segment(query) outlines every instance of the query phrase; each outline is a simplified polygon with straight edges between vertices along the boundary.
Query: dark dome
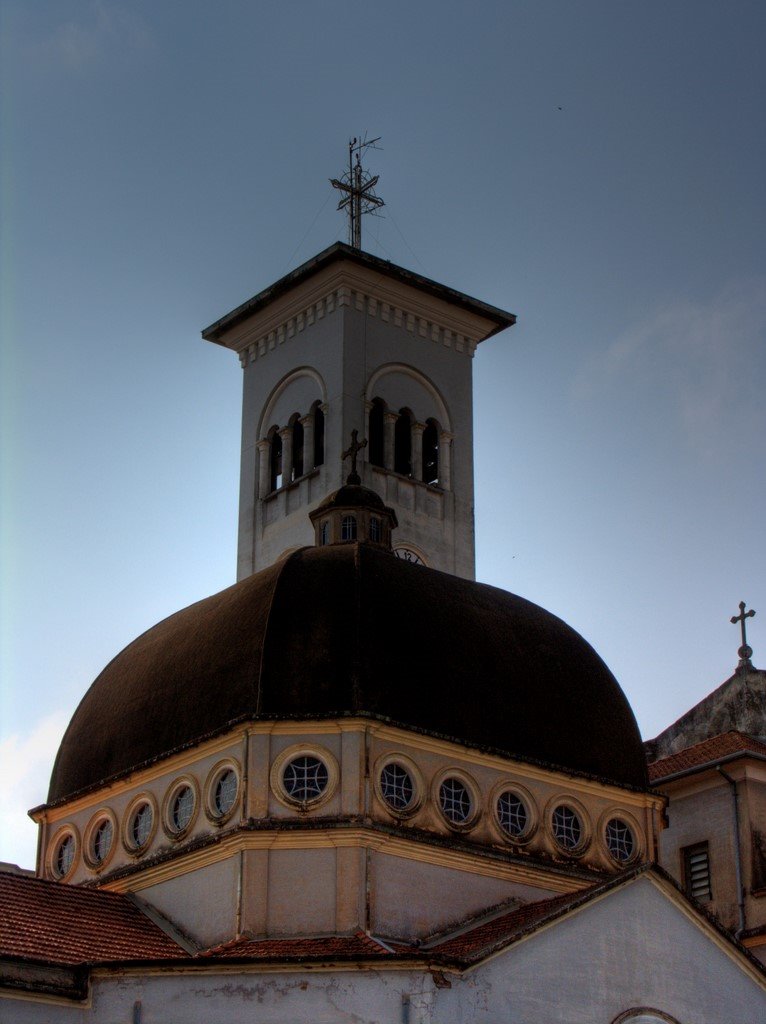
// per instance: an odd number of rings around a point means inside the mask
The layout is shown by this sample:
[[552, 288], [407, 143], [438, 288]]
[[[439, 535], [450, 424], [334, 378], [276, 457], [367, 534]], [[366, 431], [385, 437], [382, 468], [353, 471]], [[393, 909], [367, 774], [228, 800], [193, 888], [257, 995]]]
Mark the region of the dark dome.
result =
[[383, 511], [387, 508], [383, 500], [375, 491], [361, 485], [347, 483], [327, 496], [316, 509], [316, 513], [325, 512], [333, 508], [360, 507], [366, 507]]
[[327, 719], [355, 715], [382, 719], [466, 744], [641, 788], [647, 784], [642, 744], [632, 712], [616, 680], [592, 648], [561, 620], [530, 602], [504, 591], [415, 565], [364, 543], [301, 549], [276, 564], [165, 619], [135, 640], [104, 669], [82, 700], [63, 739], [52, 774], [48, 802], [54, 802], [222, 730], [235, 721], [254, 719]]

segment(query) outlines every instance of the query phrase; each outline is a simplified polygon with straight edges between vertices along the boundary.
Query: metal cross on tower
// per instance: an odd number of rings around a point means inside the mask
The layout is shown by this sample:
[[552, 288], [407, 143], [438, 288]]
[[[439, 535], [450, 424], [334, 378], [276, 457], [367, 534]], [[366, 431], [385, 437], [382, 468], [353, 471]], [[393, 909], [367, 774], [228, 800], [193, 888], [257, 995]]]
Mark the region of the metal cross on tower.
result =
[[361, 250], [361, 219], [363, 214], [373, 212], [384, 205], [384, 201], [374, 194], [374, 188], [379, 179], [378, 175], [372, 176], [362, 168], [361, 155], [366, 148], [374, 148], [380, 137], [368, 141], [365, 135], [364, 139], [353, 138], [349, 143], [349, 161], [348, 170], [341, 179], [330, 179], [332, 186], [345, 194], [339, 202], [337, 210], [346, 209], [349, 217], [349, 243], [353, 247]]
[[354, 428], [351, 433], [352, 442], [348, 449], [342, 455], [342, 459], [351, 458], [351, 471], [347, 479], [347, 483], [357, 485], [361, 484], [361, 479], [357, 471], [357, 457], [359, 452], [367, 446], [367, 438], [360, 442], [358, 440], [358, 431]]
[[740, 623], [742, 644], [738, 650], [738, 654], [740, 659], [740, 667], [749, 667], [753, 651], [747, 643], [746, 632], [746, 619], [755, 615], [754, 609], [745, 612], [746, 602], [739, 602], [740, 615], [736, 616], [732, 616], [730, 620], [732, 624]]

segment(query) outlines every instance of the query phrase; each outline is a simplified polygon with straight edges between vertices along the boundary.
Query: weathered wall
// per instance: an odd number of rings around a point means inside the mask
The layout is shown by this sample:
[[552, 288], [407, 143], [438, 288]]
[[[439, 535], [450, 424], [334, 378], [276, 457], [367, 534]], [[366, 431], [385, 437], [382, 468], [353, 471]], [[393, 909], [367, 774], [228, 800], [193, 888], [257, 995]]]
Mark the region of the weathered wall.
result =
[[752, 736], [766, 743], [766, 671], [752, 668], [738, 671], [659, 735], [645, 744], [649, 761], [653, 761], [670, 755], [706, 739], [730, 730], [737, 730]]
[[137, 895], [159, 911], [204, 949], [231, 939], [236, 931], [236, 924], [239, 858], [235, 856], [169, 879], [159, 884], [141, 890]]
[[516, 898], [523, 902], [531, 902], [556, 894], [552, 891], [526, 886], [500, 878], [493, 878], [376, 853], [371, 859], [372, 929], [375, 934], [412, 941], [443, 929], [448, 925], [501, 902]]
[[753, 1024], [766, 1020], [766, 986], [751, 979], [731, 958], [643, 876], [629, 886], [585, 907], [556, 926], [540, 932], [468, 975], [461, 984], [439, 994], [440, 1019], [485, 1024], [502, 1020], [522, 1024], [610, 1024], [622, 1011], [643, 1005], [661, 1010], [685, 1024]]
[[668, 812], [669, 825], [660, 835], [660, 863], [683, 887], [683, 848], [705, 841], [709, 842], [709, 852], [712, 899], [706, 906], [720, 918], [726, 928], [737, 927], [737, 909], [732, 802], [729, 787], [721, 777], [712, 776], [692, 783], [691, 793], [671, 791], [671, 800]]

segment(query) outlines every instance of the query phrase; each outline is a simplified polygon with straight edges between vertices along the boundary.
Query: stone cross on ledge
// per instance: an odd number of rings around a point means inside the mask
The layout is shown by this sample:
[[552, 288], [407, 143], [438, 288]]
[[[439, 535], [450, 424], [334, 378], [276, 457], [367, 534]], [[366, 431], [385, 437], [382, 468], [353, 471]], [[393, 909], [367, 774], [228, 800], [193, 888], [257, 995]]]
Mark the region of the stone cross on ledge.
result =
[[352, 442], [347, 450], [342, 453], [342, 460], [351, 457], [351, 471], [347, 479], [347, 484], [356, 485], [361, 485], [361, 479], [357, 471], [357, 459], [358, 453], [366, 447], [368, 442], [366, 438], [360, 442], [358, 440], [358, 431], [354, 428], [351, 433]]
[[751, 647], [747, 644], [746, 631], [746, 619], [755, 615], [755, 611], [752, 609], [746, 612], [746, 603], [743, 601], [739, 603], [740, 614], [737, 616], [732, 616], [730, 620], [732, 624], [740, 623], [741, 627], [741, 636], [742, 644], [738, 650], [738, 654], [740, 659], [739, 668], [753, 667], [750, 660], [753, 652]]

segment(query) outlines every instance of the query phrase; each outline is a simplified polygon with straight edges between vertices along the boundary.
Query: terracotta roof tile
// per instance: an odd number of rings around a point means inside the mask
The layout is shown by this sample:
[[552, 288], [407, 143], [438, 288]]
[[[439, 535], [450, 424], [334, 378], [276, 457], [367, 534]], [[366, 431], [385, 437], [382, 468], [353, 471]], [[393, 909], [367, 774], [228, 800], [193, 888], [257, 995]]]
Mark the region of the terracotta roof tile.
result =
[[588, 897], [596, 890], [601, 887], [601, 883], [585, 890], [526, 904], [498, 917], [428, 947], [428, 952], [437, 954], [447, 959], [470, 960], [477, 958], [493, 947], [513, 939], [550, 916], [556, 915]]
[[151, 921], [125, 896], [101, 890], [87, 889], [15, 874], [0, 873], [0, 956], [19, 958], [61, 965], [69, 965], [126, 960], [164, 959], [186, 957], [185, 951]]
[[371, 956], [389, 957], [393, 955], [383, 944], [361, 932], [348, 936], [332, 936], [312, 938], [256, 939], [242, 937], [210, 949], [198, 956], [203, 957], [258, 960], [269, 960], [344, 959], [367, 958]]
[[677, 773], [696, 768], [708, 763], [742, 752], [753, 752], [766, 756], [766, 745], [746, 734], [732, 730], [700, 742], [654, 762], [649, 765], [649, 776], [652, 783]]

